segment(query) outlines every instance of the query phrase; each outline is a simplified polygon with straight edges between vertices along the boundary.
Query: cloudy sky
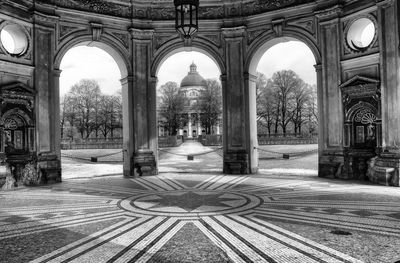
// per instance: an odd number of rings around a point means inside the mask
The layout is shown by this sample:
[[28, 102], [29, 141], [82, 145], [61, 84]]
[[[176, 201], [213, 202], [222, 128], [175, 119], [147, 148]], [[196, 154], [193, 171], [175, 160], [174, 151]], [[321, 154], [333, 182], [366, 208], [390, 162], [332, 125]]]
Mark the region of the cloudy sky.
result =
[[[96, 79], [99, 83], [103, 93], [110, 94], [114, 94], [121, 86], [120, 81], [121, 75], [117, 65], [113, 58], [107, 52], [95, 47], [88, 47], [80, 46], [72, 49], [67, 52], [62, 61], [60, 68], [62, 71], [60, 79], [60, 94], [63, 95], [68, 92], [71, 86], [83, 78]], [[291, 41], [273, 46], [264, 54], [259, 63], [257, 70], [264, 73], [269, 79], [275, 71], [286, 69], [292, 69], [307, 83], [312, 84], [316, 84], [316, 74], [313, 66], [315, 62], [312, 52], [303, 42]], [[218, 67], [212, 59], [202, 53], [194, 52], [182, 52], [175, 54], [164, 61], [158, 72], [158, 86], [170, 81], [174, 81], [180, 83], [183, 78], [188, 73], [190, 64], [193, 62], [197, 65], [198, 72], [206, 79], [210, 78], [219, 79], [220, 71]]]

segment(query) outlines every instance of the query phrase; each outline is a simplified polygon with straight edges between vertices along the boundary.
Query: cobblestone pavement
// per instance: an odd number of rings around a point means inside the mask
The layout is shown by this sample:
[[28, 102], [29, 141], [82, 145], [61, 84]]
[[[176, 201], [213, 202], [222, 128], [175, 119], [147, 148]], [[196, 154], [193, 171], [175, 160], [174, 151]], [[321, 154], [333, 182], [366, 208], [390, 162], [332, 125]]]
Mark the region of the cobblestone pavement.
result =
[[[0, 215], [0, 257], [3, 262], [233, 262], [392, 262], [400, 258], [397, 252], [400, 245], [400, 196], [398, 189], [314, 179], [280, 178], [256, 176], [241, 176], [210, 174], [180, 174], [166, 173], [159, 176], [130, 179], [110, 177], [66, 182], [46, 187], [25, 188], [14, 191], [0, 193], [1, 210]], [[362, 243], [364, 247], [355, 248]], [[325, 233], [322, 240], [319, 235]]]
[[306, 263], [321, 262], [351, 262], [392, 263], [400, 259], [398, 251], [400, 244], [400, 192], [398, 188], [369, 185], [365, 183], [340, 181], [288, 174], [275, 175], [271, 172], [248, 176], [242, 175], [226, 175], [212, 171], [197, 173], [180, 171], [161, 172], [158, 176], [135, 178], [125, 178], [114, 176], [67, 180], [59, 184], [0, 192], [0, 262], [174, 262], [302, 262]]

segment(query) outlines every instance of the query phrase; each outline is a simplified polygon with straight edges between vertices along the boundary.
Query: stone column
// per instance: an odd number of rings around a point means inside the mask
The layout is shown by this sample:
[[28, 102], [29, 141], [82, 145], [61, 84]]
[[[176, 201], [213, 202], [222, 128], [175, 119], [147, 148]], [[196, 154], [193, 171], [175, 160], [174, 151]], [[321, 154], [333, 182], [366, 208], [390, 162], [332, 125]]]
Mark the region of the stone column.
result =
[[327, 148], [326, 137], [326, 129], [324, 129], [324, 120], [325, 119], [321, 118], [323, 111], [323, 93], [322, 89], [318, 91], [318, 88], [323, 86], [322, 79], [322, 65], [319, 64], [314, 66], [316, 71], [317, 81], [317, 107], [319, 115], [318, 118], [318, 152], [319, 156], [322, 156], [323, 152], [323, 150]]
[[192, 127], [191, 119], [191, 115], [192, 114], [188, 113], [188, 134], [187, 132], [188, 138], [192, 138], [192, 129], [191, 131]]
[[243, 67], [244, 63], [245, 43], [246, 28], [242, 27], [224, 28], [222, 29], [224, 44], [226, 71], [226, 75], [221, 77], [223, 96], [223, 113], [224, 123], [223, 127], [224, 163], [224, 173], [235, 174], [247, 174], [256, 172], [258, 168], [258, 164], [255, 160], [256, 154], [255, 144], [257, 140], [254, 136], [256, 129], [255, 121], [256, 115], [252, 103], [255, 104], [255, 88], [244, 83], [249, 83], [249, 77], [245, 76]]
[[127, 128], [126, 135], [129, 135], [128, 150], [129, 148], [128, 156], [131, 160], [129, 173], [124, 166], [124, 175], [134, 176], [153, 175], [158, 173], [156, 160], [157, 148], [157, 142], [156, 103], [156, 90], [155, 86], [156, 80], [150, 76], [151, 59], [153, 50], [152, 46], [154, 30], [143, 30], [132, 28], [130, 30], [132, 37], [132, 63], [133, 67], [132, 86], [128, 85], [129, 92], [125, 91], [129, 97], [125, 98], [128, 102], [128, 115], [124, 115], [130, 119], [127, 121], [129, 125]]
[[38, 166], [39, 172], [45, 182], [57, 182], [61, 180], [60, 145], [60, 132], [59, 103], [58, 80], [60, 71], [54, 70], [53, 63], [55, 55], [55, 27], [58, 18], [40, 13], [35, 11], [34, 14], [34, 62], [35, 68], [34, 79], [36, 94], [35, 108], [36, 116], [36, 138]]
[[123, 168], [123, 172], [124, 176], [129, 176], [133, 175], [133, 160], [132, 155], [133, 157], [135, 151], [134, 144], [134, 120], [132, 116], [133, 114], [133, 76], [128, 76], [121, 80], [122, 89], [123, 111], [123, 161], [124, 159]]
[[[60, 94], [59, 81], [61, 73], [61, 70], [59, 70], [55, 69], [54, 71], [53, 69], [54, 87], [54, 101], [53, 106], [54, 120], [55, 124], [59, 124], [60, 122]], [[55, 155], [56, 153], [58, 159], [61, 160], [61, 129], [55, 127], [55, 143], [54, 147]]]
[[397, 1], [383, 1], [378, 4], [378, 20], [379, 28], [378, 28], [380, 44], [381, 64], [381, 79], [382, 135], [382, 146], [383, 150], [376, 162], [375, 172], [376, 182], [387, 185], [399, 186], [400, 149], [400, 91], [400, 68], [399, 33], [400, 27], [399, 23], [400, 5]]
[[340, 28], [341, 24], [340, 20], [341, 8], [337, 7], [325, 11], [321, 11], [316, 15], [320, 20], [320, 41], [322, 60], [322, 68], [317, 67], [318, 84], [319, 92], [319, 119], [324, 121], [320, 123], [319, 131], [320, 145], [319, 168], [319, 177], [342, 177], [342, 169], [344, 164], [343, 149], [343, 114], [341, 93], [339, 86], [341, 82], [340, 59], [341, 55], [340, 50], [342, 37]]

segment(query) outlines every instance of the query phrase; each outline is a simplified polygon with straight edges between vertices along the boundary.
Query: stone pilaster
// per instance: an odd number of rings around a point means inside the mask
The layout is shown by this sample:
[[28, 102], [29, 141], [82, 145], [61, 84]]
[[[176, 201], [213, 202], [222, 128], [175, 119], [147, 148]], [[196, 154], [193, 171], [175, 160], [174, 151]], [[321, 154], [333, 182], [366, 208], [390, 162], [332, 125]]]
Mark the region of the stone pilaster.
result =
[[320, 140], [319, 172], [319, 177], [342, 177], [342, 170], [344, 162], [343, 149], [343, 111], [341, 93], [339, 87], [341, 83], [340, 72], [340, 60], [341, 54], [340, 50], [342, 37], [340, 28], [341, 24], [340, 18], [341, 10], [341, 6], [336, 6], [320, 11], [316, 14], [319, 20], [320, 41], [322, 61], [321, 68], [318, 66], [316, 67], [319, 87], [319, 120], [323, 120], [319, 125]]
[[55, 26], [59, 17], [52, 16], [40, 13], [35, 11], [33, 16], [34, 20], [34, 64], [35, 68], [34, 79], [36, 94], [35, 106], [36, 118], [36, 124], [37, 162], [38, 172], [42, 174], [43, 182], [56, 182], [61, 181], [60, 147], [59, 149], [60, 139], [59, 100], [58, 83], [59, 71], [54, 70], [53, 61], [55, 54]]
[[153, 48], [152, 49], [154, 30], [143, 30], [132, 28], [130, 30], [132, 38], [132, 55], [133, 75], [132, 92], [128, 92], [130, 104], [126, 107], [130, 110], [130, 114], [124, 115], [134, 119], [129, 121], [129, 126], [127, 129], [133, 130], [128, 132], [130, 136], [129, 148], [133, 150], [130, 154], [131, 163], [129, 175], [132, 176], [153, 175], [158, 173], [156, 160], [157, 148], [156, 98], [156, 88], [154, 83], [156, 83], [150, 75], [151, 60]]
[[381, 72], [382, 128], [382, 152], [376, 161], [371, 177], [374, 182], [387, 185], [399, 186], [400, 162], [400, 120], [399, 116], [400, 98], [400, 74], [399, 70], [400, 66], [400, 58], [399, 43], [400, 27], [399, 23], [400, 5], [397, 1], [383, 1], [378, 4], [378, 23], [380, 27], [378, 28], [380, 45], [381, 61]]
[[257, 140], [256, 135], [254, 139], [254, 131], [257, 132], [255, 122], [256, 114], [253, 108], [255, 107], [255, 88], [249, 87], [245, 84], [246, 80], [243, 66], [245, 54], [245, 40], [246, 29], [242, 25], [241, 27], [227, 28], [222, 29], [224, 44], [226, 71], [226, 75], [221, 77], [223, 93], [223, 114], [224, 124], [223, 128], [224, 144], [224, 173], [235, 174], [248, 174], [257, 171], [256, 150], [254, 147]]

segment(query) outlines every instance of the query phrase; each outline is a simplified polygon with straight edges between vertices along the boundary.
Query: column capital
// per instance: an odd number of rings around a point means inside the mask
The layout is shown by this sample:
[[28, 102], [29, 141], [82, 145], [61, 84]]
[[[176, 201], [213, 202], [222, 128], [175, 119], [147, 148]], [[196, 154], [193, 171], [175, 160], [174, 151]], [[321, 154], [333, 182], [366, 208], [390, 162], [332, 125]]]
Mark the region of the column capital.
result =
[[251, 81], [256, 82], [257, 80], [257, 76], [250, 73], [246, 73], [245, 72], [244, 77], [247, 82], [248, 80]]
[[158, 78], [155, 76], [151, 76], [149, 79], [150, 83], [156, 85], [158, 81]]
[[222, 74], [221, 76], [220, 74], [220, 81], [222, 82], [226, 82], [227, 80], [227, 75], [226, 74]]
[[133, 81], [134, 77], [133, 79], [133, 76], [127, 76], [121, 79], [120, 80], [121, 84], [123, 85]]
[[244, 37], [246, 32], [246, 26], [237, 26], [239, 27], [221, 28], [223, 36], [226, 38], [231, 38]]
[[152, 29], [142, 29], [132, 28], [133, 27], [129, 28], [129, 31], [133, 39], [142, 40], [150, 40], [153, 38], [154, 34], [155, 31]]
[[314, 67], [316, 71], [317, 72], [321, 72], [322, 70], [322, 64], [315, 64]]
[[62, 70], [58, 69], [53, 69], [53, 75], [56, 77], [60, 77], [60, 76], [62, 72]]

